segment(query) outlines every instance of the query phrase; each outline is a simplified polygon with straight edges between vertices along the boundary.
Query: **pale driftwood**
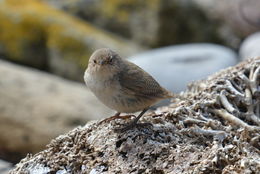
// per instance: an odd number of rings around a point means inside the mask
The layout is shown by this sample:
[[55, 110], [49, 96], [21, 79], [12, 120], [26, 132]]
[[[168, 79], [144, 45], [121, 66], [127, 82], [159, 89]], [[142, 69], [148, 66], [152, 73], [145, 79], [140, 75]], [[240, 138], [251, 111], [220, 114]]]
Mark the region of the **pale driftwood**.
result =
[[259, 87], [260, 83], [259, 76], [260, 58], [256, 58], [245, 61], [234, 67], [229, 68], [213, 75], [206, 79], [194, 83], [190, 85], [188, 90], [180, 95], [179, 100], [175, 100], [169, 106], [160, 108], [152, 112], [146, 114], [141, 121], [151, 123], [153, 126], [147, 126], [139, 127], [123, 132], [114, 132], [115, 128], [130, 121], [129, 119], [121, 120], [114, 120], [110, 122], [100, 124], [96, 121], [75, 129], [70, 132], [55, 139], [47, 146], [47, 149], [37, 154], [28, 156], [18, 164], [11, 174], [36, 172], [43, 171], [53, 173], [102, 173], [106, 174], [115, 173], [169, 173], [173, 174], [186, 173], [204, 174], [209, 173], [259, 173], [260, 169], [260, 141], [259, 110], [260, 106]]

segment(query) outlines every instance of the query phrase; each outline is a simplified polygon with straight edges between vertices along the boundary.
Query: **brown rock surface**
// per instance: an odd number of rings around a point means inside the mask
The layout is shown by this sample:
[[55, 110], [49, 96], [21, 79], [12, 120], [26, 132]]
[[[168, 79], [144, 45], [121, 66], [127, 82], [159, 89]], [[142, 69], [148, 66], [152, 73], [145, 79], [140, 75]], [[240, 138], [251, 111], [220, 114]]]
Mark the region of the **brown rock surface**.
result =
[[104, 116], [110, 116], [112, 111], [108, 109], [98, 101], [94, 95], [82, 84], [68, 81], [33, 69], [29, 69], [9, 63], [0, 60], [0, 145], [0, 156], [4, 157], [7, 159], [15, 161], [19, 159], [29, 152], [34, 153], [39, 151], [44, 148], [47, 143], [53, 138], [70, 130], [80, 124], [82, 125], [91, 120], [95, 119], [99, 119]]
[[125, 123], [130, 120], [115, 120], [108, 123], [99, 124], [95, 122], [77, 128], [64, 135], [62, 135], [55, 139], [48, 145], [46, 150], [40, 152], [33, 156], [29, 155], [19, 163], [11, 173], [21, 173], [43, 171], [55, 173], [57, 172], [78, 173], [173, 173], [217, 174], [221, 173], [225, 174], [230, 173], [259, 173], [260, 169], [260, 116], [259, 112], [260, 94], [259, 88], [260, 84], [259, 76], [260, 66], [260, 58], [248, 60], [234, 67], [229, 68], [213, 75], [206, 79], [191, 85], [188, 91], [180, 95], [180, 99], [176, 99], [173, 103], [166, 107], [162, 108], [150, 113], [143, 117], [142, 121], [152, 123], [152, 126], [145, 126], [132, 129], [125, 132], [116, 132], [115, 128]]

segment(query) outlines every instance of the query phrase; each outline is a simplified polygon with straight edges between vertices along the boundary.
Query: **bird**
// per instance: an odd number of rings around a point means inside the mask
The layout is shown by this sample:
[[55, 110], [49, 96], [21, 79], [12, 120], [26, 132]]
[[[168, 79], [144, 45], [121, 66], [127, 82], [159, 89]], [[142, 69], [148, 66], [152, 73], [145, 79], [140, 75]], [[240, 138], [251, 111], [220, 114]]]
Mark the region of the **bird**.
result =
[[116, 111], [116, 114], [112, 117], [105, 120], [109, 120], [121, 118], [120, 113], [133, 113], [139, 111], [141, 111], [139, 115], [121, 130], [125, 131], [134, 127], [138, 125], [138, 121], [151, 106], [155, 104], [161, 100], [174, 97], [174, 94], [164, 88], [149, 74], [141, 68], [135, 64], [125, 59], [121, 58], [121, 56], [114, 51], [108, 48], [100, 48], [93, 52], [94, 53], [90, 56], [87, 68], [84, 74], [84, 80], [87, 86], [102, 103], [111, 109]]

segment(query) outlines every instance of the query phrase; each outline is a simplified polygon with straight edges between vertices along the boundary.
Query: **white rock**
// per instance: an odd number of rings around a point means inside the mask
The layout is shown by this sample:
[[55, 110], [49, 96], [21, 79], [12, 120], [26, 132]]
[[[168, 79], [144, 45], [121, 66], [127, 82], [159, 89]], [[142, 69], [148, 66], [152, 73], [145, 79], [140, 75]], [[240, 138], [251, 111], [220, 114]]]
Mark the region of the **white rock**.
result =
[[58, 174], [71, 174], [71, 172], [70, 172], [65, 169], [61, 170], [59, 170], [55, 173]]
[[259, 57], [260, 55], [260, 32], [256, 32], [258, 33], [255, 33], [246, 38], [242, 43], [240, 47], [239, 52], [240, 58], [244, 60], [245, 59], [255, 57]]
[[178, 92], [182, 91], [186, 89], [187, 84], [195, 80], [202, 79], [215, 72], [219, 70], [236, 64], [237, 62], [237, 55], [231, 49], [221, 46], [213, 44], [187, 44], [185, 45], [171, 46], [152, 50], [132, 57], [129, 60], [135, 63], [141, 67], [149, 73], [163, 86], [169, 90], [173, 92]]
[[49, 167], [45, 167], [41, 164], [39, 164], [32, 166], [28, 166], [28, 170], [30, 174], [48, 174], [50, 172], [50, 168]]
[[11, 170], [13, 168], [11, 164], [12, 163], [9, 163], [0, 159], [0, 173], [3, 174], [8, 174], [9, 170]]

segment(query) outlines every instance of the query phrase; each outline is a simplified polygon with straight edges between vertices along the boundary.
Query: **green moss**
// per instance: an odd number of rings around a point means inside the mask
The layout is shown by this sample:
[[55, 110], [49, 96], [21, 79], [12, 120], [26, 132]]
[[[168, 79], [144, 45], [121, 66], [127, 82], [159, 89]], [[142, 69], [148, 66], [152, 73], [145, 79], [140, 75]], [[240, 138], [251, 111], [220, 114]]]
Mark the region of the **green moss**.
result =
[[[84, 24], [77, 20], [39, 2], [31, 0], [9, 0], [1, 3], [0, 8], [0, 43], [3, 47], [5, 56], [15, 61], [20, 62], [29, 58], [34, 59], [33, 55], [28, 55], [29, 51], [34, 49], [36, 43], [41, 43], [40, 47], [50, 49], [55, 49], [62, 55], [64, 59], [69, 59], [84, 67], [87, 65], [88, 60], [90, 53], [88, 46], [82, 39], [82, 36], [87, 34], [96, 32], [96, 36], [99, 32], [95, 29]], [[68, 34], [68, 27], [73, 27], [74, 33]], [[30, 63], [29, 61], [24, 63]], [[43, 43], [44, 39], [45, 43]]]
[[102, 1], [102, 4], [100, 9], [104, 16], [106, 16], [110, 18], [113, 18], [117, 20], [122, 23], [126, 22], [128, 23], [132, 13], [135, 11], [146, 9], [155, 10], [159, 5], [159, 0], [149, 0], [151, 1], [143, 0], [123, 0], [125, 1], [119, 0], [113, 0], [105, 1], [106, 0]]
[[[45, 57], [45, 53], [41, 54], [40, 46], [45, 52], [45, 33], [43, 24], [38, 19], [38, 15], [27, 14], [23, 12], [26, 8], [22, 10], [22, 6], [19, 6], [20, 3], [25, 2], [23, 0], [19, 3], [16, 3], [12, 0], [9, 1], [5, 1], [1, 3], [0, 8], [0, 42], [3, 47], [5, 56], [15, 61], [22, 62], [25, 64], [29, 63], [33, 63], [37, 62], [36, 58], [42, 59], [44, 58], [38, 55], [40, 54]], [[36, 52], [35, 55], [33, 54], [35, 50], [39, 50], [39, 52]], [[37, 61], [42, 63], [42, 60]], [[32, 66], [37, 66], [36, 64]], [[26, 3], [25, 6], [26, 7]]]
[[18, 18], [16, 14], [7, 12], [8, 8], [3, 10], [4, 6], [0, 10], [0, 43], [2, 46], [5, 57], [7, 57], [12, 60], [24, 64], [29, 64], [32, 66], [37, 67], [43, 69], [46, 64], [45, 57], [46, 53], [45, 46], [45, 34], [43, 29], [41, 25], [36, 18], [28, 18], [26, 17]]
[[[66, 63], [70, 62], [73, 66], [70, 72], [77, 73], [81, 73], [86, 67], [91, 53], [99, 46], [111, 45], [111, 48], [128, 49], [129, 43], [117, 37], [96, 28], [91, 25], [76, 18], [68, 15], [37, 0], [4, 0], [0, 2], [0, 45], [5, 57], [14, 61], [43, 69], [48, 69], [48, 66], [50, 55], [57, 56]], [[76, 80], [79, 74], [67, 75], [66, 73], [65, 76]], [[65, 67], [59, 67], [61, 74], [66, 71]]]
[[59, 53], [62, 54], [63, 58], [72, 61], [77, 61], [79, 65], [79, 66], [84, 67], [87, 65], [90, 54], [91, 54], [89, 50], [82, 41], [70, 35], [65, 33], [62, 28], [58, 29], [59, 28], [56, 27], [52, 28], [52, 32], [49, 32], [49, 34], [48, 47], [57, 50], [59, 50]]

